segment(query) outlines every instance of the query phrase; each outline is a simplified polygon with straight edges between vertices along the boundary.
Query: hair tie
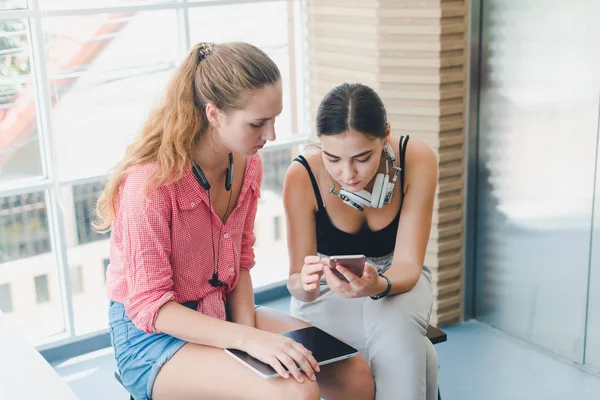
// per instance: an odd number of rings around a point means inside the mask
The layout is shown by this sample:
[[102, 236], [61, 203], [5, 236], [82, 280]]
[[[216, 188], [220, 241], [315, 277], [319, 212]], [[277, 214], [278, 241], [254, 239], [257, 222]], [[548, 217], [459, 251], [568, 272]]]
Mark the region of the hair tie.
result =
[[201, 43], [198, 49], [198, 54], [199, 62], [200, 62], [210, 55], [213, 51], [215, 44], [211, 42], [203, 42], [205, 43]]

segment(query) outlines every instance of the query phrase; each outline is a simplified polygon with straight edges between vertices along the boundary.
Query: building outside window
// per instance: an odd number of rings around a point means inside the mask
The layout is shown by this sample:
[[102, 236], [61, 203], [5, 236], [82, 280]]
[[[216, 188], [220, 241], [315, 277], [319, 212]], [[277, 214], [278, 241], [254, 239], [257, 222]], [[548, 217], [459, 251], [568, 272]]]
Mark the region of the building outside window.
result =
[[50, 296], [48, 280], [48, 275], [45, 274], [34, 277], [35, 292], [36, 296], [36, 300], [37, 304], [41, 304], [46, 303], [50, 301]]
[[80, 294], [84, 292], [84, 282], [83, 267], [80, 265], [70, 268], [71, 291], [73, 295]]
[[11, 283], [6, 283], [4, 284], [0, 284], [0, 310], [4, 313], [9, 313], [13, 312], [13, 308], [11, 288]]
[[0, 262], [7, 262], [50, 252], [51, 248], [45, 197], [43, 191], [0, 198]]

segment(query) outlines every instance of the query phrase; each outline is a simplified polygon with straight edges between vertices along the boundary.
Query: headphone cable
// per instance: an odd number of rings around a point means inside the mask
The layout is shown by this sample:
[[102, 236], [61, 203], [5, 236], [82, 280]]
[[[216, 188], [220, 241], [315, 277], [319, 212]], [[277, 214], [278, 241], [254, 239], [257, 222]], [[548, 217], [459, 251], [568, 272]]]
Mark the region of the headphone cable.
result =
[[219, 233], [218, 245], [217, 250], [217, 257], [215, 260], [215, 251], [214, 234], [213, 215], [213, 210], [210, 192], [208, 189], [207, 191], [209, 202], [211, 230], [212, 255], [213, 257], [213, 276], [217, 278], [218, 282], [218, 267], [220, 256], [220, 245], [223, 227], [225, 223], [224, 219], [227, 214], [230, 204], [232, 196], [232, 190], [229, 191], [229, 197], [226, 209], [224, 213], [221, 221], [221, 225]]

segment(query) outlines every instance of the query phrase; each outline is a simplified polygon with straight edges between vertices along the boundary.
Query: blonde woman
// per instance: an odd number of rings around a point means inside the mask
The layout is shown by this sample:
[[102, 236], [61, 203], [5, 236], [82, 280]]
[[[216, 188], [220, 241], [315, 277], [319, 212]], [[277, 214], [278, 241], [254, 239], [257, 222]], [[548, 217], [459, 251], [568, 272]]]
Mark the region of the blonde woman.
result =
[[[356, 357], [320, 369], [310, 352], [300, 344], [278, 334], [307, 324], [262, 307], [255, 310], [249, 270], [255, 265], [253, 247], [255, 240], [253, 230], [263, 171], [258, 150], [275, 138], [274, 123], [282, 108], [281, 72], [262, 50], [245, 43], [200, 43], [193, 48], [175, 73], [164, 98], [152, 114], [110, 179], [98, 204], [96, 230], [110, 230], [110, 265], [107, 272], [107, 292], [110, 299], [109, 328], [118, 368], [126, 388], [137, 399], [316, 399], [320, 397], [346, 399], [373, 399], [373, 384], [365, 358]], [[240, 349], [269, 364], [284, 377], [276, 379], [263, 379], [227, 355], [222, 348]]]

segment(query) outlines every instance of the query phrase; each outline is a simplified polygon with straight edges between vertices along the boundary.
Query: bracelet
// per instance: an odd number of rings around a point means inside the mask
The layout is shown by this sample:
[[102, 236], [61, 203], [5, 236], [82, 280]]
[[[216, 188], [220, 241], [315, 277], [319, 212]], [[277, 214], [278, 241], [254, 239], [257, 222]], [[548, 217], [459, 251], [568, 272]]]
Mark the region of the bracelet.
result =
[[381, 293], [375, 296], [370, 296], [371, 299], [376, 300], [380, 299], [389, 295], [391, 291], [392, 285], [391, 280], [387, 277], [381, 273], [379, 273], [379, 276], [384, 278], [387, 282], [387, 288]]

